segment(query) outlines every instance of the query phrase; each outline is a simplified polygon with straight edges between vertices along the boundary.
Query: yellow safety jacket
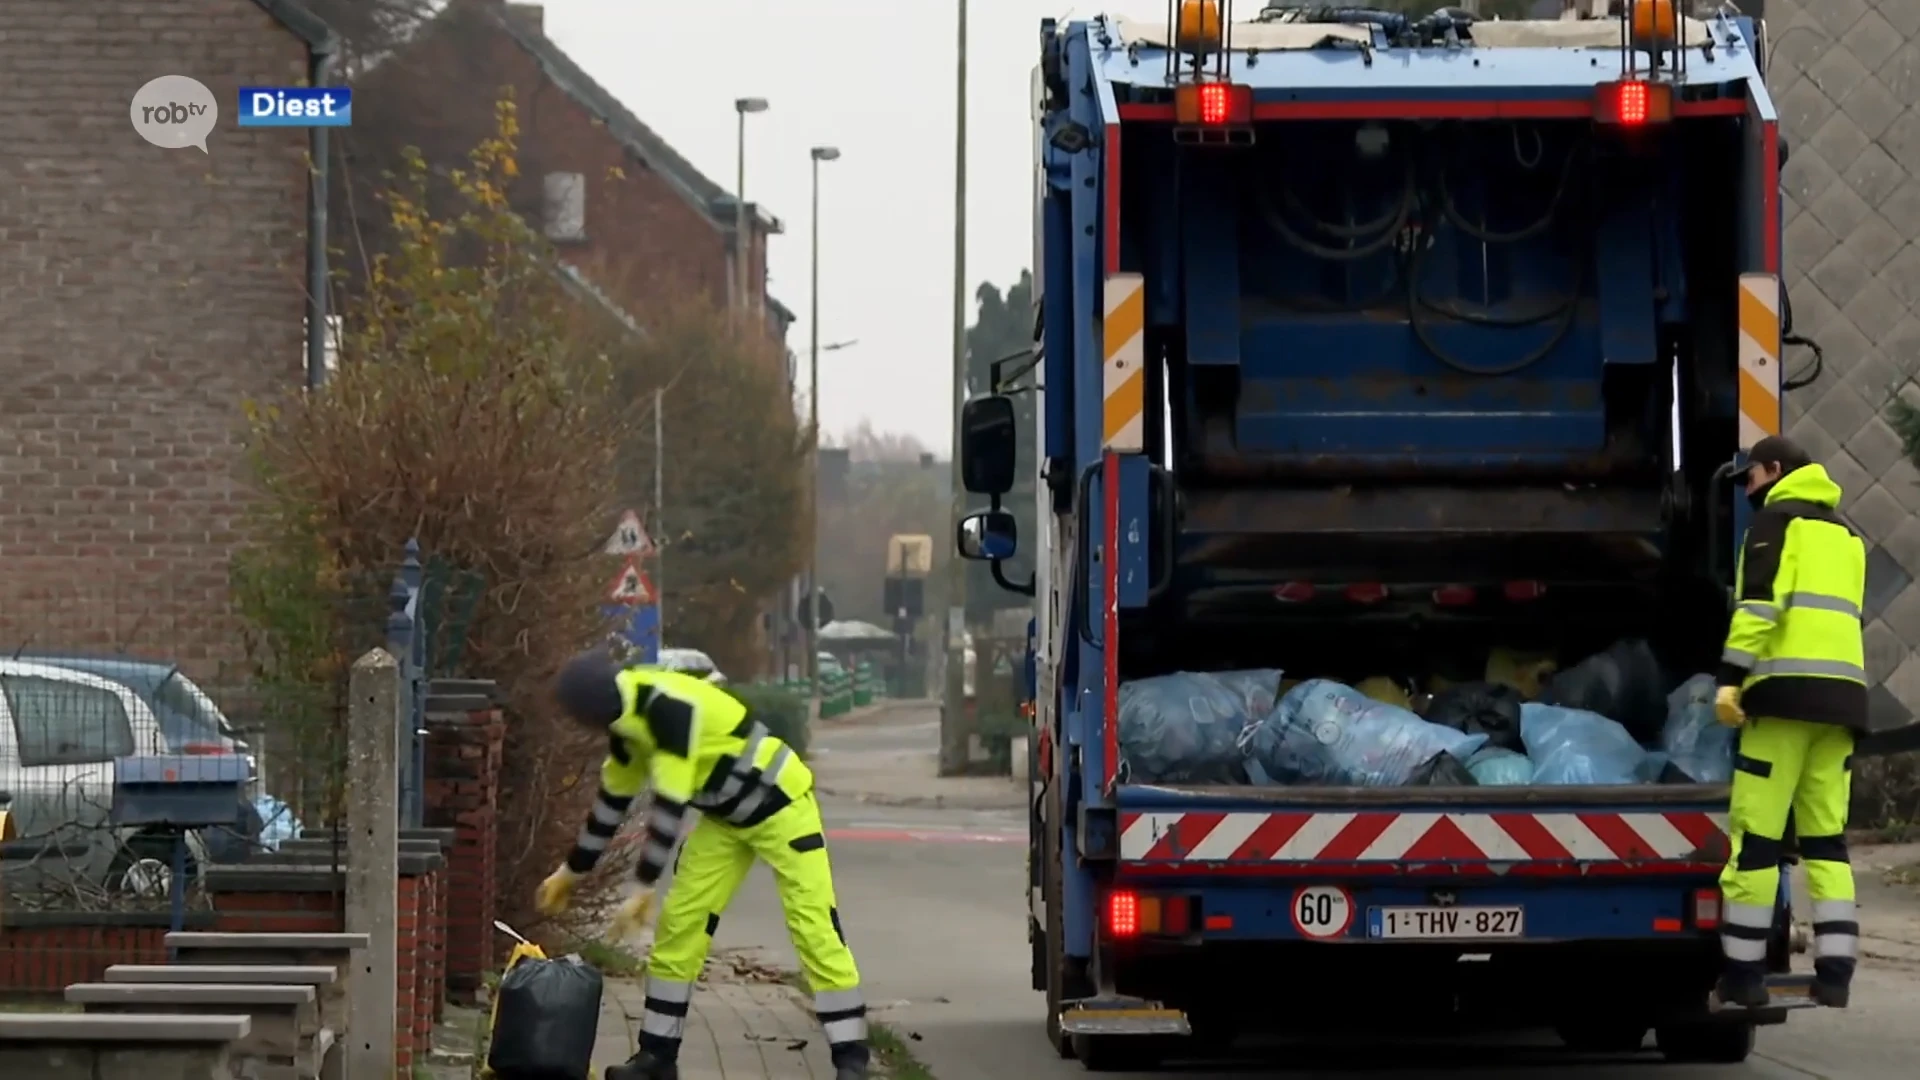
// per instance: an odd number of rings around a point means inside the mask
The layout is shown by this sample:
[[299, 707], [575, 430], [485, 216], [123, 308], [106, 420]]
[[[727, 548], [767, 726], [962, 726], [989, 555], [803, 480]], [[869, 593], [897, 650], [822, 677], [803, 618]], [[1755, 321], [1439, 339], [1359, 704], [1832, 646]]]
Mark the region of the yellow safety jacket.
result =
[[636, 877], [649, 886], [664, 873], [690, 806], [715, 819], [742, 826], [757, 825], [811, 790], [812, 774], [789, 746], [752, 718], [746, 706], [731, 693], [698, 677], [657, 668], [626, 668], [616, 678], [624, 710], [609, 728], [609, 753], [602, 767], [600, 788], [591, 814], [569, 858], [569, 866], [582, 874], [592, 869], [615, 834], [635, 798], [649, 786], [652, 790], [651, 809]]
[[1860, 538], [1836, 511], [1842, 492], [1820, 465], [1808, 465], [1786, 474], [1773, 486], [1750, 524], [1736, 570], [1736, 602], [1718, 676], [1720, 686], [1740, 686], [1742, 706], [1747, 715], [1829, 723], [1864, 731], [1867, 717], [1867, 690], [1861, 619], [1865, 578], [1865, 548]]

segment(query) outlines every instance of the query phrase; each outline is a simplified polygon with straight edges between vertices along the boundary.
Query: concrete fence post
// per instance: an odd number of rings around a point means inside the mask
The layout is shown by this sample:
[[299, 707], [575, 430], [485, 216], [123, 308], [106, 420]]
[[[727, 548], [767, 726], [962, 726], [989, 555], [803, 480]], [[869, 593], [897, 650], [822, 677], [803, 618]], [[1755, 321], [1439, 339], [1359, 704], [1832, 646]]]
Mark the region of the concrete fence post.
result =
[[400, 666], [392, 654], [375, 648], [358, 659], [352, 667], [349, 686], [347, 787], [348, 795], [345, 888], [345, 932], [368, 934], [368, 946], [355, 965], [346, 1059], [348, 1075], [358, 1080], [395, 1076], [398, 952], [400, 795], [399, 785], [403, 726], [411, 719], [405, 707]]

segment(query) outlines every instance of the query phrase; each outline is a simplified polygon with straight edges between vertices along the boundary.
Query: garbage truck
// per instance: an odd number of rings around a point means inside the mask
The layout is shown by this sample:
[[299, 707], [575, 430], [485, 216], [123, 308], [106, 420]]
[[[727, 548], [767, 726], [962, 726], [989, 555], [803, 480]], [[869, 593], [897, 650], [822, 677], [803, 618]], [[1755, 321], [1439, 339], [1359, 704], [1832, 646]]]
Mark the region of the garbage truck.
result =
[[[1669, 673], [1712, 672], [1723, 644], [1746, 501], [1729, 481], [1742, 449], [1782, 426], [1781, 167], [1788, 153], [1765, 84], [1765, 26], [1739, 13], [1680, 19], [1666, 0], [1635, 0], [1622, 15], [1485, 21], [1451, 8], [1420, 16], [1324, 5], [1271, 5], [1240, 19], [1226, 2], [1182, 0], [1162, 23], [1107, 16], [1042, 22], [1034, 81], [1035, 305], [1032, 353], [1000, 361], [958, 418], [963, 484], [987, 505], [956, 523], [959, 555], [991, 564], [998, 585], [1033, 598], [1030, 938], [1048, 1036], [1062, 1056], [1108, 1071], [1267, 1034], [1552, 1029], [1577, 1052], [1657, 1050], [1674, 1062], [1741, 1062], [1756, 1031], [1809, 1004], [1806, 978], [1793, 976], [1786, 900], [1770, 948], [1770, 1006], [1737, 1011], [1714, 1001], [1729, 789], [1725, 782], [1396, 786], [1165, 782], [1129, 770], [1118, 717], [1128, 684], [1170, 673], [1279, 668], [1299, 677], [1440, 668], [1447, 658], [1519, 645], [1565, 659], [1641, 640]], [[1022, 469], [1039, 478], [1030, 536], [1004, 501]], [[1005, 561], [1025, 544], [1038, 566], [1028, 581], [1009, 576]], [[1020, 423], [1038, 425], [1033, 461], [1015, 456]]]

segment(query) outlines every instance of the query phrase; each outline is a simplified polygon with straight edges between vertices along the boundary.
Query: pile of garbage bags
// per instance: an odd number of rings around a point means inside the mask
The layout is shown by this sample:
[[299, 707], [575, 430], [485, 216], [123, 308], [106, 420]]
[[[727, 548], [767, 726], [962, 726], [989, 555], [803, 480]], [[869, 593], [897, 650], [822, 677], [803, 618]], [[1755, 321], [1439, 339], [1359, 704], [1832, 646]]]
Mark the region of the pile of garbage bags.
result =
[[1481, 681], [1452, 683], [1436, 678], [1423, 689], [1382, 676], [1347, 685], [1330, 679], [1287, 680], [1279, 669], [1176, 673], [1124, 682], [1119, 690], [1119, 739], [1125, 778], [1133, 783], [1396, 787], [1401, 786], [1623, 785], [1641, 783], [1723, 783], [1731, 779], [1735, 733], [1715, 720], [1713, 677], [1698, 674], [1674, 688], [1647, 642], [1630, 639], [1562, 670], [1549, 659], [1496, 649]]

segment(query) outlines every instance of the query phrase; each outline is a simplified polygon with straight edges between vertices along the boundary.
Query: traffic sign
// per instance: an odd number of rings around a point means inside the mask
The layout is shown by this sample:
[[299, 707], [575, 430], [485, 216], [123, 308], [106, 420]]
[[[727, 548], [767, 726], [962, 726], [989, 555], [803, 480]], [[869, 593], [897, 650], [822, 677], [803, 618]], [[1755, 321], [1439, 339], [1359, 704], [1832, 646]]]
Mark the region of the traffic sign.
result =
[[641, 570], [635, 557], [630, 556], [609, 586], [607, 598], [610, 603], [631, 606], [646, 606], [654, 603], [654, 591], [646, 574]]
[[623, 515], [617, 527], [604, 546], [604, 553], [612, 555], [624, 555], [644, 558], [654, 553], [653, 544], [636, 511], [628, 510]]
[[[834, 621], [835, 610], [834, 603], [824, 589], [818, 589], [816, 594], [818, 601], [818, 626], [824, 626]], [[796, 605], [795, 616], [795, 623], [803, 629], [809, 625], [810, 604], [808, 596], [802, 596]]]

